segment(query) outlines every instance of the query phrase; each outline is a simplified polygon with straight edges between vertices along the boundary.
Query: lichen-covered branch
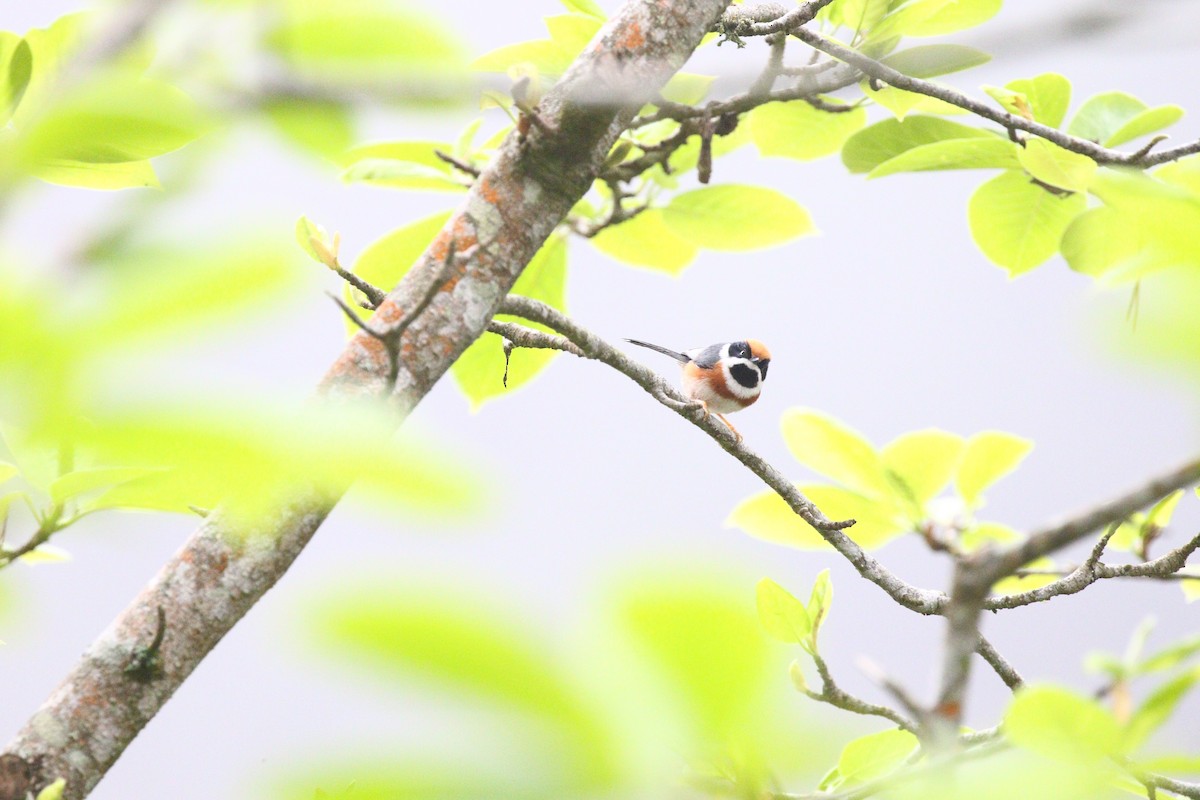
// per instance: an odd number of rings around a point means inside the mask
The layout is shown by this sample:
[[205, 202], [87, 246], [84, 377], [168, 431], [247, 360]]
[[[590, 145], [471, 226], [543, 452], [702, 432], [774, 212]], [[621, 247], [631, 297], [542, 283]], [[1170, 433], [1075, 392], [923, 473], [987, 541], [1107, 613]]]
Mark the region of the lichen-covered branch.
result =
[[[483, 331], [529, 260], [595, 179], [614, 142], [639, 108], [653, 97], [689, 55], [726, 5], [725, 0], [677, 0], [668, 4], [644, 0], [628, 0], [536, 109], [551, 130], [532, 130], [522, 139], [511, 135], [416, 266], [379, 307], [371, 323], [382, 331], [404, 319], [424, 298], [452, 248], [473, 255], [460, 264], [404, 332], [395, 369], [384, 341], [363, 331], [353, 338], [319, 386], [322, 400], [333, 403], [365, 396], [390, 396], [401, 420], [425, 395], [452, 363]], [[216, 510], [134, 601], [87, 650], [83, 657], [9, 745], [5, 754], [22, 760], [32, 771], [36, 788], [65, 777], [67, 800], [84, 798], [196, 666], [291, 565], [337, 500], [297, 487], [293, 501], [280, 507], [256, 530], [232, 535], [224, 515]], [[154, 674], [146, 679], [126, 670], [155, 632], [160, 606], [166, 620]], [[605, 97], [596, 97], [596, 86], [608, 87]]]

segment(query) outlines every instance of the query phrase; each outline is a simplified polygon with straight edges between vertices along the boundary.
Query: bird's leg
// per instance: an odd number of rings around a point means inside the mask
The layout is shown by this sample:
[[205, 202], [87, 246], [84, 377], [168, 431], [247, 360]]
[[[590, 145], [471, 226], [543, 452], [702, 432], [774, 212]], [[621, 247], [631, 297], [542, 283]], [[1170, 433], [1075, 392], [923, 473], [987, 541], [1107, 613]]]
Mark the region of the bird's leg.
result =
[[734, 436], [737, 443], [741, 444], [743, 440], [743, 436], [729, 421], [724, 415], [720, 414], [715, 414], [729, 429]]

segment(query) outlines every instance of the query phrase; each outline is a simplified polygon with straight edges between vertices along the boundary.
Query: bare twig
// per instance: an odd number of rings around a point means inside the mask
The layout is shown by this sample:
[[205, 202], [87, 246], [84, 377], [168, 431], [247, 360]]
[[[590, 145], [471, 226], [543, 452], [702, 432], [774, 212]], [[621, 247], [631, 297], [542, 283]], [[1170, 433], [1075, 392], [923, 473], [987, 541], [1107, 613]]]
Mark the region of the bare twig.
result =
[[868, 702], [849, 694], [839, 687], [833, 678], [827, 664], [821, 656], [814, 652], [812, 657], [818, 673], [822, 680], [822, 688], [820, 692], [805, 688], [804, 693], [810, 698], [856, 714], [881, 717], [895, 723], [899, 728], [915, 733], [917, 729], [916, 723], [888, 707]]
[[473, 178], [477, 178], [482, 174], [481, 170], [466, 162], [440, 150], [436, 149], [433, 152], [436, 157]]
[[980, 636], [978, 646], [976, 651], [1002, 680], [1008, 688], [1014, 691], [1024, 685], [1024, 681], [1020, 675], [994, 647], [985, 637]]

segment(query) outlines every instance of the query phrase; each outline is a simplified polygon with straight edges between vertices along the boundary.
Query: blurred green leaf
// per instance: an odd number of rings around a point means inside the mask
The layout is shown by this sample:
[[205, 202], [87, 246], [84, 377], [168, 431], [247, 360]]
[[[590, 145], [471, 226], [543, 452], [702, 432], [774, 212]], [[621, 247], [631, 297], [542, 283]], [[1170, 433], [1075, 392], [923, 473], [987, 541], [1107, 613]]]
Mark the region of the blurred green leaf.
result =
[[394, 418], [386, 409], [364, 404], [330, 407], [314, 404], [295, 410], [241, 398], [236, 406], [214, 402], [182, 406], [160, 402], [140, 409], [130, 404], [93, 416], [93, 424], [78, 429], [73, 440], [100, 463], [157, 472], [120, 484], [88, 504], [88, 508], [139, 507], [184, 511], [189, 504], [209, 508], [218, 500], [233, 514], [233, 522], [253, 530], [262, 522], [261, 513], [277, 514], [277, 504], [307, 493], [336, 497], [354, 483], [368, 497], [420, 510], [472, 512], [480, 507], [483, 491], [474, 476], [434, 448], [408, 439], [393, 442]]
[[597, 249], [621, 262], [646, 267], [672, 275], [678, 275], [693, 261], [698, 251], [688, 240], [676, 235], [663, 219], [662, 210], [654, 208], [640, 213], [636, 216], [617, 225], [604, 228], [590, 241]]
[[841, 0], [827, 7], [830, 21], [835, 25], [842, 25], [853, 31], [864, 33], [871, 31], [883, 18], [888, 10], [888, 0]]
[[69, 472], [56, 479], [49, 487], [50, 499], [56, 504], [62, 504], [79, 496], [127, 482], [146, 475], [147, 470], [140, 468], [128, 468], [118, 467], [88, 469]]
[[1056, 760], [1085, 764], [1093, 764], [1124, 753], [1122, 730], [1112, 715], [1094, 700], [1056, 686], [1034, 685], [1018, 690], [1004, 717], [1003, 726], [1005, 737], [1018, 746]]
[[153, 167], [149, 160], [108, 163], [94, 163], [65, 159], [45, 159], [29, 166], [30, 173], [41, 180], [51, 184], [99, 190], [116, 190], [130, 188], [162, 188]]
[[862, 494], [871, 497], [889, 497], [891, 492], [880, 456], [862, 435], [832, 417], [810, 409], [796, 408], [786, 411], [781, 421], [784, 439], [792, 454], [801, 464]]
[[442, 170], [411, 162], [381, 159], [363, 159], [346, 168], [342, 174], [342, 180], [351, 183], [358, 182], [393, 188], [447, 191], [465, 193], [468, 188], [467, 184]]
[[70, 553], [63, 548], [48, 544], [42, 544], [35, 549], [22, 555], [19, 559], [22, 563], [31, 565], [63, 563], [71, 559]]
[[[911, 528], [903, 515], [888, 501], [873, 500], [849, 490], [827, 485], [810, 484], [798, 486], [801, 492], [832, 520], [856, 519], [856, 524], [845, 532], [865, 549], [876, 549]], [[755, 538], [804, 549], [821, 549], [829, 546], [820, 534], [792, 511], [776, 493], [769, 491], [754, 495], [738, 504], [725, 521], [725, 525], [736, 527]]]
[[607, 16], [601, 7], [593, 0], [561, 0], [564, 6], [572, 11], [592, 16], [600, 20], [606, 20]]
[[757, 605], [759, 620], [764, 630], [774, 639], [788, 643], [807, 643], [813, 632], [812, 622], [804, 604], [776, 583], [768, 578], [762, 578], [757, 585]]
[[1171, 669], [1200, 654], [1200, 635], [1193, 635], [1185, 638], [1161, 650], [1146, 658], [1136, 665], [1135, 670], [1138, 675], [1142, 675], [1165, 671]]
[[1058, 73], [1043, 73], [1033, 78], [1016, 80], [1006, 84], [1006, 88], [1024, 97], [1034, 120], [1048, 126], [1056, 128], [1060, 126], [1068, 108], [1071, 94], [1071, 85], [1068, 79]]
[[431, 14], [383, 0], [340, 0], [336, 3], [287, 0], [284, 13], [277, 24], [266, 33], [265, 45], [299, 71], [325, 79], [358, 79], [400, 74], [421, 78], [431, 84], [454, 79], [463, 66], [463, 51], [457, 37], [442, 20]]
[[965, 449], [965, 441], [960, 436], [935, 429], [928, 429], [902, 435], [884, 447], [880, 454], [884, 469], [906, 487], [900, 496], [911, 500], [918, 515], [923, 515], [925, 504], [940, 493], [952, 479]]
[[1193, 668], [1171, 679], [1155, 690], [1137, 709], [1125, 727], [1125, 750], [1130, 751], [1137, 749], [1172, 716], [1184, 698], [1200, 678], [1200, 668]]
[[61, 16], [46, 28], [29, 30], [23, 38], [29, 49], [31, 70], [21, 100], [12, 111], [12, 122], [20, 129], [45, 109], [55, 95], [57, 79], [63, 63], [78, 46], [88, 15], [82, 12]]
[[66, 780], [61, 777], [41, 790], [37, 795], [36, 800], [61, 800], [66, 786]]
[[603, 20], [592, 15], [580, 13], [570, 13], [558, 15], [548, 16], [544, 20], [553, 42], [573, 58], [583, 50], [601, 28]]
[[510, 69], [525, 64], [531, 65], [540, 74], [554, 76], [562, 74], [570, 64], [575, 54], [567, 52], [555, 41], [547, 39], [529, 41], [497, 48], [480, 56], [470, 63], [470, 69], [482, 72], [507, 73]]
[[699, 734], [708, 740], [726, 740], [751, 719], [751, 711], [764, 695], [771, 670], [766, 640], [762, 634], [753, 610], [748, 608], [742, 593], [729, 591], [699, 579], [663, 581], [636, 586], [623, 606], [622, 620], [640, 649], [657, 665], [673, 690], [685, 703]]
[[335, 160], [353, 143], [355, 135], [354, 119], [348, 109], [339, 103], [291, 98], [268, 102], [262, 109], [266, 118], [281, 136], [301, 150], [325, 159]]
[[[557, 351], [547, 350], [518, 349], [513, 351], [507, 369], [507, 387], [503, 382], [505, 365], [500, 336], [485, 334], [464, 352], [451, 368], [455, 380], [476, 410], [487, 400], [506, 395], [530, 381], [558, 355]], [[533, 257], [513, 287], [511, 293], [532, 298], [565, 312], [565, 286], [567, 270], [567, 249], [565, 235], [552, 235]], [[544, 327], [519, 318], [497, 315], [499, 321], [510, 321], [547, 331]]]
[[879, 61], [908, 76], [918, 78], [928, 78], [960, 71], [986, 63], [991, 60], [991, 55], [972, 47], [956, 44], [935, 44], [915, 47], [888, 55]]
[[971, 138], [943, 140], [911, 148], [880, 164], [868, 173], [868, 178], [876, 178], [902, 172], [910, 172], [959, 169], [1011, 169], [1021, 166], [1018, 157], [1019, 147], [1010, 141], [997, 137], [971, 137]]
[[844, 787], [857, 786], [888, 774], [902, 766], [918, 747], [918, 741], [912, 733], [898, 729], [892, 729], [862, 736], [849, 742], [843, 749], [836, 768], [823, 779], [819, 788], [828, 791]]
[[1000, 9], [1003, 0], [914, 0], [891, 12], [873, 31], [867, 41], [878, 42], [896, 36], [906, 36], [921, 37], [938, 36], [978, 26], [994, 16]]
[[[839, 151], [848, 137], [866, 124], [866, 111], [862, 107], [838, 113], [821, 110], [803, 101], [769, 103], [753, 109], [747, 116], [752, 138], [761, 155], [785, 157], [803, 161], [820, 158]], [[831, 101], [838, 105], [845, 105], [840, 101]]]
[[910, 116], [903, 120], [887, 119], [867, 127], [851, 136], [845, 143], [842, 153], [843, 162], [852, 173], [866, 173], [910, 149], [942, 140], [970, 138], [996, 138], [990, 132], [935, 117], [923, 116]]
[[1200, 576], [1193, 579], [1187, 579], [1180, 581], [1181, 590], [1183, 591], [1185, 599], [1189, 603], [1200, 598]]
[[0, 31], [0, 65], [4, 66], [0, 74], [0, 125], [6, 124], [21, 101], [32, 77], [32, 51], [28, 41], [10, 32]]
[[968, 505], [974, 506], [979, 504], [983, 491], [1001, 478], [1013, 471], [1028, 454], [1033, 446], [1033, 442], [1015, 435], [997, 431], [985, 431], [968, 438], [955, 478], [956, 490]]
[[1128, 263], [1145, 250], [1144, 238], [1136, 227], [1125, 224], [1121, 214], [1111, 208], [1102, 206], [1086, 210], [1072, 221], [1064, 232], [1060, 244], [1061, 253], [1071, 269], [1096, 278], [1119, 265]]
[[913, 113], [918, 113], [943, 115], [964, 114], [968, 112], [942, 100], [923, 94], [908, 91], [885, 85], [881, 86], [873, 86], [870, 81], [865, 80], [860, 84], [864, 94], [878, 104], [892, 112], [898, 120], [904, 120]]
[[0, 483], [5, 482], [19, 474], [19, 470], [16, 465], [6, 462], [0, 462]]
[[95, 76], [54, 104], [25, 131], [21, 147], [24, 159], [35, 170], [38, 165], [69, 161], [92, 163], [117, 163], [143, 161], [180, 148], [201, 135], [209, 124], [201, 110], [180, 90], [162, 81], [142, 78], [127, 72], [119, 71]]
[[1072, 220], [1086, 209], [1086, 197], [1077, 193], [1059, 196], [1036, 185], [1021, 171], [1007, 171], [980, 186], [969, 200], [968, 215], [973, 238], [986, 257], [1009, 272], [1010, 278], [1025, 273], [1047, 260], [1058, 250], [1063, 233]]
[[736, 252], [760, 249], [782, 243], [815, 230], [807, 211], [790, 198], [774, 190], [763, 187], [732, 184], [723, 184], [693, 190], [675, 196], [663, 211], [663, 220], [675, 234], [705, 248]]
[[1097, 169], [1097, 164], [1089, 157], [1068, 151], [1049, 141], [1038, 138], [1030, 138], [1023, 147], [1018, 147], [1016, 151], [1019, 162], [1029, 174], [1045, 184], [1074, 192], [1083, 192], [1088, 189]]
[[706, 97], [715, 78], [711, 76], [684, 72], [676, 72], [663, 88], [661, 94], [664, 99], [672, 102], [689, 105], [694, 105], [702, 101]]
[[1153, 272], [1176, 266], [1200, 265], [1200, 241], [1193, 235], [1200, 223], [1200, 197], [1184, 187], [1156, 180], [1148, 176], [1104, 170], [1097, 175], [1090, 190], [1120, 216], [1122, 225], [1136, 231], [1142, 246], [1133, 258], [1125, 261], [1104, 273], [1105, 282], [1111, 284], [1135, 281]]
[[296, 240], [302, 250], [318, 263], [325, 264], [325, 255], [317, 250], [313, 241], [323, 244], [329, 242], [329, 236], [324, 227], [302, 215], [297, 221], [295, 232]]

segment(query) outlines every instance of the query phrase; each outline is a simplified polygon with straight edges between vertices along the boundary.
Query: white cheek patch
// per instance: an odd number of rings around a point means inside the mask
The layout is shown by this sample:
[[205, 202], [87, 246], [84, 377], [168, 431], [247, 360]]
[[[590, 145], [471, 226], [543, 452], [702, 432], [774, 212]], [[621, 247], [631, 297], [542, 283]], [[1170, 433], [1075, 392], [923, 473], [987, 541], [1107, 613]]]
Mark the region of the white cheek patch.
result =
[[734, 364], [743, 364], [758, 374], [758, 368], [746, 359], [724, 359], [719, 363], [721, 368], [727, 390], [736, 397], [745, 400], [756, 398], [761, 392], [761, 374], [755, 386], [747, 387], [738, 382], [731, 373], [730, 366]]

